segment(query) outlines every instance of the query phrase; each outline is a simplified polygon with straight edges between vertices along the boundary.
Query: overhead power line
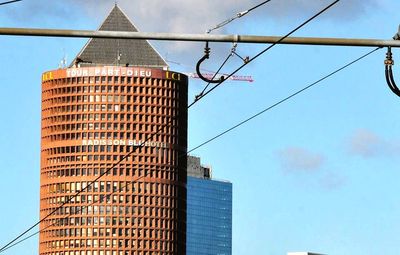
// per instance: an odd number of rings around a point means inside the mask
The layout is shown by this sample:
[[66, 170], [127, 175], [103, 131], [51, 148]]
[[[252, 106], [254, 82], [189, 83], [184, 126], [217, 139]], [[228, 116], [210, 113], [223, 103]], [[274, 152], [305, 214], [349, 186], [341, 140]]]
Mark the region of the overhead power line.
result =
[[[133, 184], [133, 183], [139, 181], [139, 180], [144, 178], [146, 176], [140, 176], [134, 180], [116, 190], [111, 192], [105, 196], [100, 196], [100, 198], [87, 205], [81, 207], [80, 210], [76, 211], [73, 213], [71, 212], [63, 218], [62, 219], [68, 219], [68, 218], [81, 212], [89, 206], [91, 206], [97, 203], [105, 202], [103, 201], [106, 200], [110, 199], [111, 195], [115, 194], [116, 192], [120, 192], [124, 189], [130, 184], [134, 185]], [[17, 242], [16, 242], [1, 250], [0, 253], [2, 253], [11, 248], [29, 239], [42, 232], [50, 227], [55, 225], [59, 223], [60, 219], [57, 219], [56, 221], [28, 236], [24, 238]]]
[[13, 3], [23, 1], [21, 0], [12, 0], [14, 1], [9, 1], [0, 3], [0, 5], [4, 5]]
[[246, 15], [252, 11], [271, 1], [272, 0], [267, 0], [257, 5], [252, 7], [252, 8], [246, 10], [238, 13], [234, 16], [218, 24], [214, 27], [210, 29], [209, 29], [205, 32], [209, 33], [226, 25], [230, 23], [236, 19], [238, 19]]
[[[200, 148], [217, 139], [250, 121], [269, 111], [278, 106], [286, 102], [305, 91], [317, 85], [323, 81], [327, 79], [349, 67], [365, 58], [381, 48], [377, 48], [369, 52], [346, 64], [325, 76], [290, 95], [270, 106], [249, 117], [233, 126], [193, 148], [189, 150], [185, 154], [181, 154], [180, 157], [186, 156], [190, 153]], [[28, 236], [0, 251], [1, 253], [29, 239], [48, 228], [56, 224], [57, 223], [53, 223], [38, 231]], [[120, 191], [127, 186], [123, 186], [117, 191], [109, 193], [106, 197], [108, 197], [115, 193]], [[145, 177], [146, 176], [141, 176], [130, 183], [133, 183]], [[102, 202], [102, 200], [98, 201], [95, 201], [88, 206], [95, 204], [93, 203]], [[73, 214], [69, 214], [64, 219], [72, 215]]]
[[[153, 138], [167, 126], [172, 123], [174, 119], [178, 118], [178, 116], [174, 116], [176, 117], [171, 117], [170, 121], [166, 123], [159, 128], [151, 135], [146, 139], [138, 146], [133, 147], [132, 150], [115, 163], [92, 181], [88, 183], [86, 187], [78, 191], [67, 199], [62, 204], [55, 208], [49, 213], [44, 217], [20, 234], [15, 238], [7, 243], [7, 244], [0, 248], [0, 253], [6, 250], [13, 244], [26, 234], [52, 215], [74, 199], [76, 197], [86, 190], [105, 175], [106, 175], [113, 169], [119, 165], [136, 151], [137, 148], [141, 149], [145, 144]], [[197, 101], [187, 107], [188, 109], [200, 100], [195, 100]]]
[[232, 76], [242, 69], [247, 65], [256, 59], [281, 42], [297, 31], [316, 18], [322, 14], [340, 1], [341, 0], [336, 0], [314, 15], [302, 23], [277, 41], [272, 44], [247, 61], [229, 75], [222, 81], [218, 83], [206, 92], [202, 93], [199, 97], [196, 98], [196, 100], [200, 100], [202, 98], [207, 95], [223, 83], [224, 81]]
[[189, 150], [188, 153], [190, 153], [211, 142], [217, 139], [239, 127], [272, 109], [289, 100], [303, 92], [317, 85], [328, 78], [347, 68], [363, 59], [380, 49], [380, 47], [377, 48], [365, 54], [354, 60], [339, 68], [325, 76], [303, 88], [290, 95], [270, 106], [264, 109], [231, 127], [204, 142], [197, 146]]
[[[170, 124], [174, 118], [173, 116], [170, 121], [164, 125], [163, 125], [154, 133], [144, 140], [140, 146], [133, 147], [131, 152], [128, 153], [110, 167], [103, 173], [89, 183], [88, 183], [86, 187], [77, 192], [71, 196], [59, 206], [54, 209], [48, 214], [30, 227], [4, 246], [0, 248], [0, 253], [2, 252], [14, 243], [19, 239], [52, 215], [56, 212], [63, 207], [73, 199], [86, 190], [102, 177], [110, 172], [113, 168], [117, 166], [136, 151], [137, 148], [141, 149], [145, 144], [147, 142], [165, 128], [163, 127]], [[341, 0], [337, 0], [325, 8], [293, 30], [285, 36], [281, 38], [278, 42], [283, 40], [321, 14]], [[258, 57], [277, 44], [277, 42], [271, 46], [261, 52], [254, 57], [248, 62], [243, 65], [237, 69], [226, 78], [228, 78], [236, 73], [249, 63], [254, 60]], [[191, 104], [188, 106], [188, 110], [191, 107], [221, 84], [224, 81], [222, 81], [198, 98]]]
[[121, 164], [121, 163], [135, 152], [138, 147], [140, 149], [145, 146], [146, 142], [150, 141], [150, 140], [160, 132], [176, 118], [178, 117], [176, 116], [177, 117], [172, 117], [171, 120], [156, 130], [156, 132], [151, 135], [146, 139], [138, 146], [134, 146], [131, 151], [124, 156], [105, 171], [97, 177], [92, 181], [88, 183], [86, 187], [78, 191], [73, 195], [71, 196], [65, 201], [60, 205], [54, 209], [48, 214], [30, 227], [11, 241], [7, 243], [7, 244], [0, 248], [0, 253], [4, 251], [8, 247], [19, 239], [30, 231], [52, 215], [67, 204], [73, 199], [79, 195], [90, 187], [97, 181], [103, 177], [105, 175], [106, 175], [117, 166]]

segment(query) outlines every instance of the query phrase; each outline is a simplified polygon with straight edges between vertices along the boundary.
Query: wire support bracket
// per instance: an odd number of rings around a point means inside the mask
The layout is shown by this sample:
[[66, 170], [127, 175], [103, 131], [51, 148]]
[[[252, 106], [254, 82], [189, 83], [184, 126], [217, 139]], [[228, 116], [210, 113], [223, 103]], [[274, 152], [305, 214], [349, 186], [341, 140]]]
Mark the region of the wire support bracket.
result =
[[241, 59], [244, 63], [245, 64], [246, 64], [250, 61], [250, 57], [248, 56], [244, 57], [244, 58], [241, 56], [236, 52], [237, 44], [238, 43], [234, 43], [232, 48], [231, 50], [231, 54], [232, 56], [235, 55]]
[[[237, 43], [233, 43], [233, 45], [229, 54], [225, 60], [219, 68], [214, 74], [211, 79], [213, 80], [219, 73], [221, 70], [225, 65], [229, 59], [231, 57], [234, 55], [238, 44]], [[210, 84], [210, 82], [208, 82], [208, 83], [202, 91], [202, 92], [195, 96], [195, 101], [199, 100], [204, 94]], [[223, 76], [221, 76], [218, 83], [217, 81], [216, 83], [220, 84], [227, 79]], [[206, 45], [206, 49], [208, 46], [209, 45]]]

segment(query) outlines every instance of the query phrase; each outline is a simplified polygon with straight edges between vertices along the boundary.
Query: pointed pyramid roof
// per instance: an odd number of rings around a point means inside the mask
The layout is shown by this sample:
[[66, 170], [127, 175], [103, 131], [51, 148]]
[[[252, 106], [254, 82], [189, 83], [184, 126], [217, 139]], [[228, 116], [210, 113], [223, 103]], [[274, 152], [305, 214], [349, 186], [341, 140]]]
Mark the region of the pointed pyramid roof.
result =
[[[86, 44], [71, 64], [70, 67], [72, 67], [78, 58], [81, 66], [114, 66], [119, 65], [142, 66], [160, 68], [168, 67], [166, 62], [147, 40], [114, 39], [91, 38]], [[99, 28], [100, 31], [117, 31], [138, 32], [137, 29], [129, 19], [116, 4], [108, 16]]]

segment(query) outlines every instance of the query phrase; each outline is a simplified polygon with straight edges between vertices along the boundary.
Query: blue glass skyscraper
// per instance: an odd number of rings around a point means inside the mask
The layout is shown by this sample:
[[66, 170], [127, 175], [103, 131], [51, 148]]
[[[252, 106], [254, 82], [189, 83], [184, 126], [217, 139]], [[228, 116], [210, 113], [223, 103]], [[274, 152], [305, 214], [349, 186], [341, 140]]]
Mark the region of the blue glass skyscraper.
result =
[[211, 176], [211, 169], [200, 165], [200, 158], [188, 156], [187, 201], [187, 255], [228, 255], [232, 254], [232, 183], [225, 181], [212, 180]]

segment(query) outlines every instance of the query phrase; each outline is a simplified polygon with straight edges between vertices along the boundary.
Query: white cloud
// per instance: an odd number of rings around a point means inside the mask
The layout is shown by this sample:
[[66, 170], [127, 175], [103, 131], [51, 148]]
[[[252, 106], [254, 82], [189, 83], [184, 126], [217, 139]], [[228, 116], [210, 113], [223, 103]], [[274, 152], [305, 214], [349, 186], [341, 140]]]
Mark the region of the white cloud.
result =
[[388, 140], [369, 130], [365, 129], [359, 129], [354, 132], [349, 139], [348, 144], [349, 152], [353, 155], [360, 156], [364, 158], [385, 157], [390, 157], [398, 155], [400, 151], [400, 145], [398, 141]]
[[326, 171], [325, 161], [325, 157], [319, 153], [311, 152], [306, 149], [298, 147], [289, 147], [282, 150], [278, 153], [281, 168], [285, 173], [289, 174], [289, 177], [300, 187], [304, 187], [321, 190], [330, 191], [339, 189], [345, 185], [347, 181], [346, 177], [336, 171], [334, 172], [330, 171]]

